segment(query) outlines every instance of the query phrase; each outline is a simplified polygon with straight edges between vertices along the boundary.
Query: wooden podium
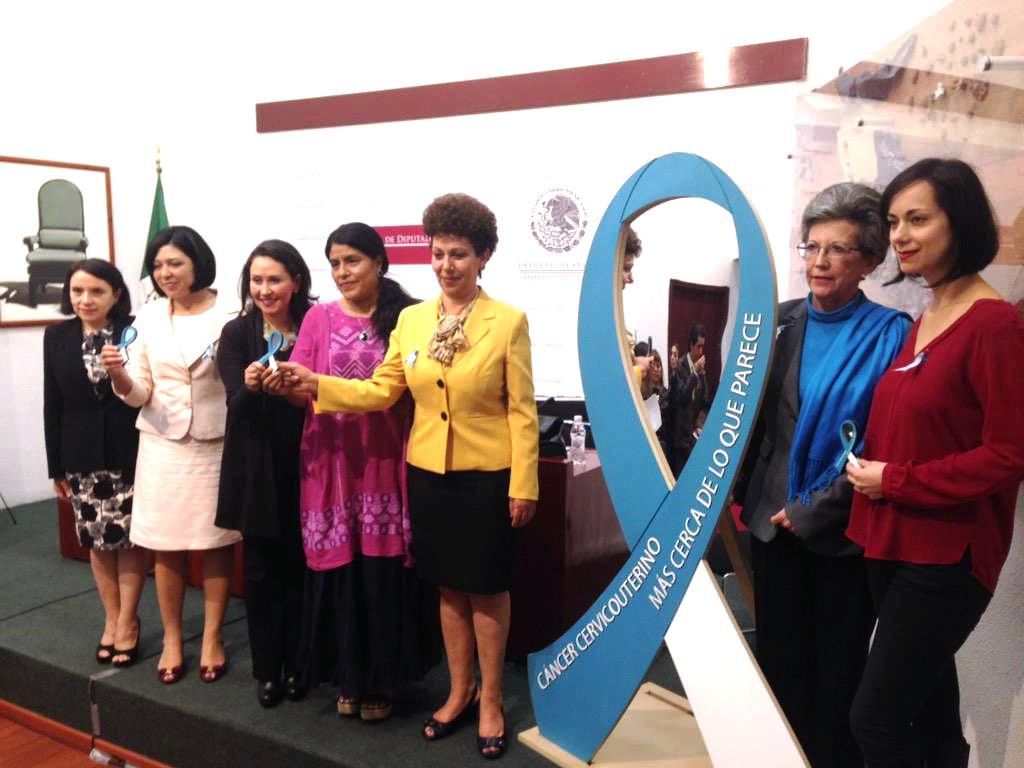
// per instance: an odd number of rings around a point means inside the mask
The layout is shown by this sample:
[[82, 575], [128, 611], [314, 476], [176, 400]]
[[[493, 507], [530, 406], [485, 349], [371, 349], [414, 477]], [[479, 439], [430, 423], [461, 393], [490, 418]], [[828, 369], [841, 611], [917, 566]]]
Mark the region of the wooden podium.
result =
[[509, 658], [520, 659], [557, 639], [596, 599], [628, 557], [629, 552], [607, 491], [596, 450], [587, 450], [585, 467], [576, 467], [563, 458], [541, 458], [539, 465], [539, 499], [536, 517], [525, 529], [513, 577], [511, 626], [507, 652]]

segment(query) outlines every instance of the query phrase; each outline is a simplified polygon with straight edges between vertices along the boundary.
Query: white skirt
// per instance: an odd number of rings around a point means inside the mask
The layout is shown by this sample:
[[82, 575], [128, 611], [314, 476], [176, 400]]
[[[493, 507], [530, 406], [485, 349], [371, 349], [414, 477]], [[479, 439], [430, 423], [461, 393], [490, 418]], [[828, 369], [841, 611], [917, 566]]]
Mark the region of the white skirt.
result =
[[179, 440], [173, 440], [142, 431], [140, 437], [135, 479], [132, 523], [130, 538], [133, 544], [157, 551], [204, 550], [222, 547], [242, 540], [239, 532], [219, 528], [214, 523], [217, 507], [223, 439], [197, 440], [187, 435]]

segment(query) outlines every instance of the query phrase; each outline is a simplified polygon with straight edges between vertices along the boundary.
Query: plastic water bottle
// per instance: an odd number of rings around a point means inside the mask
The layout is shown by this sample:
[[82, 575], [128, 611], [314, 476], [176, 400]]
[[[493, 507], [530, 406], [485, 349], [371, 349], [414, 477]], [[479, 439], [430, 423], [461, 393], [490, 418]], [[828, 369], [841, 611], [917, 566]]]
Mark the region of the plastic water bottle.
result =
[[586, 438], [586, 427], [582, 419], [582, 415], [575, 415], [570, 430], [570, 444], [568, 452], [568, 457], [575, 466], [585, 466], [586, 462], [585, 446]]

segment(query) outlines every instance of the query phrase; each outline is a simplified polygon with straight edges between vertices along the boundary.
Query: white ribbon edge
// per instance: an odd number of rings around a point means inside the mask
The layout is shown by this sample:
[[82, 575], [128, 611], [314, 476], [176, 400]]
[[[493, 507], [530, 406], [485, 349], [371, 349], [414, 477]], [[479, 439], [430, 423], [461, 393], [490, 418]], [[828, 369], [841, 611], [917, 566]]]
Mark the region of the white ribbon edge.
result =
[[707, 563], [701, 561], [665, 636], [665, 641], [690, 704], [713, 765], [717, 768], [807, 768], [809, 764], [731, 613]]

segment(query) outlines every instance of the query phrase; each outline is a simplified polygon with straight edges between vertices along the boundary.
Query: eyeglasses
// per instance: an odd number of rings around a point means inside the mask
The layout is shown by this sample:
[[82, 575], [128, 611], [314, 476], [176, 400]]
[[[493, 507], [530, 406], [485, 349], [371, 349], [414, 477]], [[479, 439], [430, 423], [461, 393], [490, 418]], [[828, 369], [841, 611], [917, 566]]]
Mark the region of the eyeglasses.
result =
[[822, 254], [828, 259], [830, 253], [840, 260], [848, 258], [854, 253], [861, 252], [860, 248], [833, 243], [828, 245], [823, 248], [817, 243], [811, 242], [798, 244], [796, 248], [799, 255], [802, 259], [814, 261]]

